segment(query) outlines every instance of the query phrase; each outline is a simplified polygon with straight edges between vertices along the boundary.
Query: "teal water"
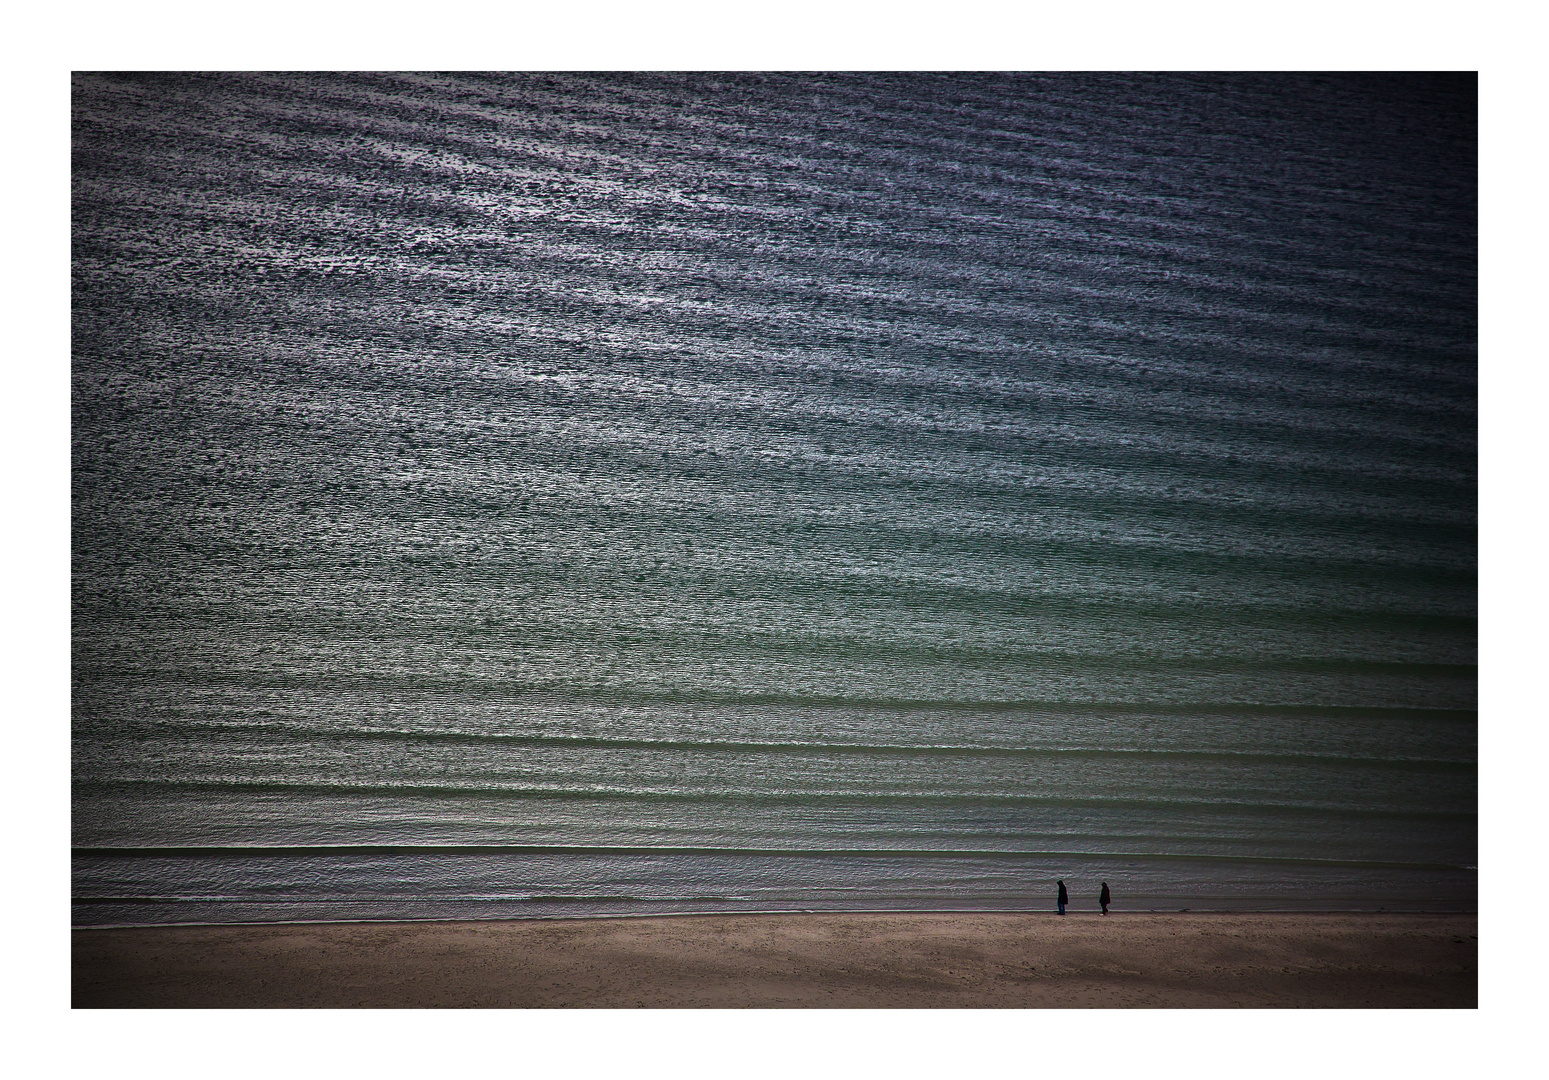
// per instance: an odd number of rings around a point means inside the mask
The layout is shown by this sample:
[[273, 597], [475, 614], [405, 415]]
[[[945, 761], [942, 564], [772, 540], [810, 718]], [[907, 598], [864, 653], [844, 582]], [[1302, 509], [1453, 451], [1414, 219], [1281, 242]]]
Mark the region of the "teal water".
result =
[[72, 634], [75, 924], [644, 913], [653, 911], [1051, 907], [1057, 877], [1085, 904], [1107, 880], [1122, 907], [1475, 907], [1477, 886], [1475, 85], [1472, 76], [133, 75], [76, 75], [73, 105]]

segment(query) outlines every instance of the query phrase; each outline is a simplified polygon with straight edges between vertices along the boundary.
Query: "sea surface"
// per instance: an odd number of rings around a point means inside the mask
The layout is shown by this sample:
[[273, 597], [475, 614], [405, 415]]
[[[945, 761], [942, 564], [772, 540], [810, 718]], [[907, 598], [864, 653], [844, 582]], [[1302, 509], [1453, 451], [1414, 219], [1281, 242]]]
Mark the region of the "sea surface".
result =
[[401, 918], [479, 918], [750, 910], [1051, 909], [1058, 878], [1085, 911], [1107, 881], [1118, 909], [1475, 908], [1477, 895], [1476, 486], [1476, 87], [1473, 75], [535, 74], [109, 74], [73, 78], [72, 648], [73, 920], [76, 925]]

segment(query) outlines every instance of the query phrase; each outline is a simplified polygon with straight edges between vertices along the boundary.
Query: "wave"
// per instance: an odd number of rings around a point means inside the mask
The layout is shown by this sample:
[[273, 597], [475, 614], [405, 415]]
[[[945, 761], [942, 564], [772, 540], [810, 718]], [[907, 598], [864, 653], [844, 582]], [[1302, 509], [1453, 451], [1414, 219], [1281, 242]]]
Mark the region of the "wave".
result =
[[[516, 708], [524, 704], [589, 703], [739, 707], [784, 706], [796, 709], [834, 709], [894, 712], [1029, 713], [1053, 716], [1149, 716], [1300, 717], [1359, 720], [1405, 720], [1477, 723], [1477, 708], [1340, 704], [1316, 702], [1185, 701], [1087, 701], [1028, 698], [931, 698], [864, 694], [844, 695], [673, 688], [656, 690], [633, 687], [577, 687], [567, 684], [519, 684], [465, 680], [415, 680], [412, 686], [394, 678], [393, 689], [454, 690], [476, 701], [483, 690]], [[282, 681], [285, 689], [317, 684], [319, 689], [343, 689], [342, 680], [288, 676]], [[361, 689], [378, 690], [387, 679], [360, 680]]]
[[692, 753], [930, 757], [981, 757], [1011, 759], [1117, 759], [1244, 764], [1314, 765], [1331, 768], [1359, 768], [1433, 772], [1477, 772], [1476, 761], [1412, 757], [1377, 757], [1316, 753], [1278, 753], [1250, 751], [1091, 747], [1022, 747], [973, 744], [922, 744], [760, 740], [638, 738], [591, 736], [549, 736], [518, 733], [357, 727], [350, 728], [243, 722], [173, 722], [148, 725], [181, 735], [200, 730], [363, 742], [372, 740], [563, 749], [641, 750]]
[[76, 790], [145, 790], [447, 798], [483, 798], [576, 801], [632, 801], [755, 805], [762, 804], [789, 805], [1036, 806], [1097, 809], [1123, 808], [1156, 811], [1230, 812], [1417, 819], [1464, 819], [1477, 817], [1476, 812], [1429, 809], [1402, 809], [1331, 804], [1089, 796], [1078, 798], [998, 792], [979, 794], [906, 792], [665, 790], [610, 787], [569, 788], [528, 786], [518, 787], [404, 783], [390, 784], [243, 780], [216, 781], [146, 778], [76, 781]]
[[751, 858], [849, 859], [990, 859], [994, 860], [1077, 859], [1260, 864], [1406, 870], [1461, 871], [1465, 866], [1449, 863], [1341, 859], [1261, 855], [1238, 855], [1168, 852], [895, 848], [808, 848], [634, 845], [261, 845], [245, 846], [72, 847], [72, 858], [313, 858], [320, 857], [541, 855]]

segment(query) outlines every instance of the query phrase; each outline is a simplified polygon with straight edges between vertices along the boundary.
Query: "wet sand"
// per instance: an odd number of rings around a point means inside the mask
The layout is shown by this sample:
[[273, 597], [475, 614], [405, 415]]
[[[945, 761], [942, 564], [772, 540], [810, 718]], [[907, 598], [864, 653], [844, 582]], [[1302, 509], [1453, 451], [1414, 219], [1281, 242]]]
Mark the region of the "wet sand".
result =
[[321, 924], [72, 930], [72, 1005], [77, 1008], [454, 1007], [711, 1008], [1376, 1007], [1477, 1007], [1477, 916], [1405, 914], [1085, 914], [800, 914], [537, 921]]

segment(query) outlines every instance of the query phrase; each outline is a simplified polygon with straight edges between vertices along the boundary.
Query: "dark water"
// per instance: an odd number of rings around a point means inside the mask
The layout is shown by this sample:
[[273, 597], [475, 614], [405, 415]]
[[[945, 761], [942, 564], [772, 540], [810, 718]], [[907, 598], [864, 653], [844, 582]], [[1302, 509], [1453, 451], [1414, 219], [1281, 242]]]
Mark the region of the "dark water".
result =
[[472, 76], [77, 75], [73, 97], [73, 886], [76, 924], [314, 918], [503, 916], [733, 909], [1050, 907], [1059, 876], [1085, 907], [1106, 879], [1122, 907], [1474, 907], [1477, 859], [1475, 82], [1472, 76]]

